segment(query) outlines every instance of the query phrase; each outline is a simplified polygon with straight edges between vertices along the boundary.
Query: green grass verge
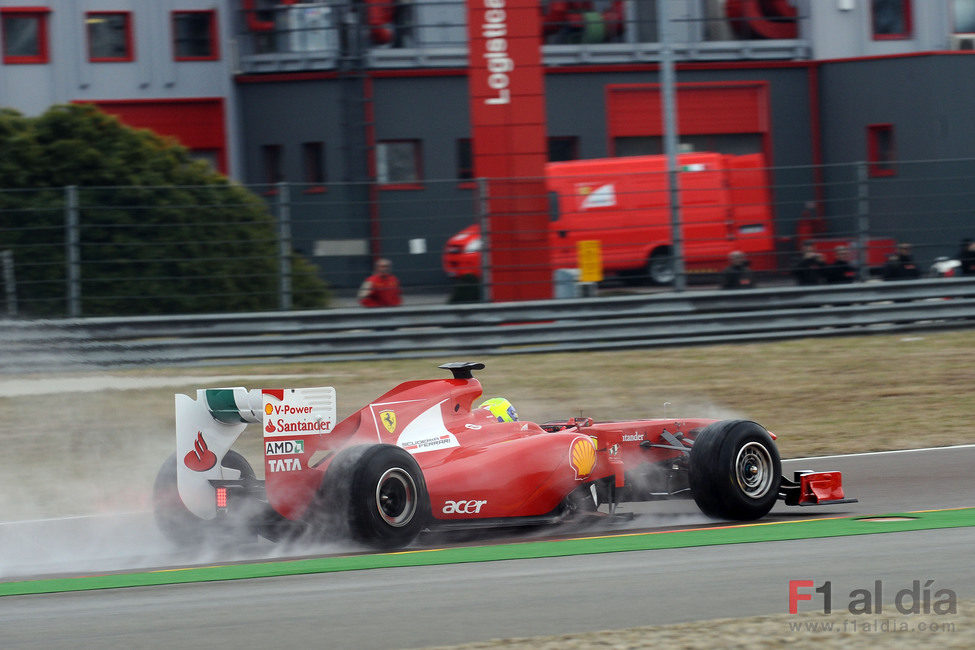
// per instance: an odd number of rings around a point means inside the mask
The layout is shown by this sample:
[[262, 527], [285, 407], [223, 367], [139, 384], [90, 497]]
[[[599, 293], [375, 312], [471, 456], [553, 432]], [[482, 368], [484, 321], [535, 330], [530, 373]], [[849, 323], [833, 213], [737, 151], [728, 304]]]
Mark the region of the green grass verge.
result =
[[975, 507], [890, 514], [871, 517], [840, 517], [781, 522], [765, 522], [669, 531], [613, 534], [553, 541], [540, 541], [374, 554], [237, 564], [0, 583], [0, 596], [18, 595], [268, 577], [394, 567], [418, 566], [553, 557], [588, 554], [832, 537], [975, 526]]

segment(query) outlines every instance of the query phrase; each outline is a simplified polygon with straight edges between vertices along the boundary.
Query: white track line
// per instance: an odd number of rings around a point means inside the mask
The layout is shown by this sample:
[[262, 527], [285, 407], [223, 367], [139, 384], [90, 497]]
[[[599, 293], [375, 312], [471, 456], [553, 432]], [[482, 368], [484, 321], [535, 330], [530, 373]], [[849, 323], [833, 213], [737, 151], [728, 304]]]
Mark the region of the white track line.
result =
[[153, 511], [147, 510], [145, 511], [133, 511], [80, 515], [75, 515], [28, 520], [0, 521], [0, 526], [10, 525], [31, 524], [37, 524], [72, 521], [81, 521], [99, 518], [120, 517], [151, 516]]
[[831, 455], [783, 459], [784, 462], [812, 460], [831, 459], [878, 455], [887, 454], [897, 454], [918, 452], [950, 450], [958, 449], [975, 448], [975, 444], [963, 444], [960, 445], [911, 449], [865, 452], [846, 454]]

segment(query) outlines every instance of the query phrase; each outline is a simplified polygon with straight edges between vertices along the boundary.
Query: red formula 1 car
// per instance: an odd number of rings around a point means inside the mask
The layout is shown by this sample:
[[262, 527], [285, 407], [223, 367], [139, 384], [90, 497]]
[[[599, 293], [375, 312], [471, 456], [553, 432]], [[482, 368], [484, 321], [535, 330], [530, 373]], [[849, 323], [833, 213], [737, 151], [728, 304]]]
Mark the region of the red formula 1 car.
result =
[[[410, 544], [421, 531], [467, 527], [554, 523], [593, 513], [614, 514], [619, 503], [691, 496], [707, 516], [735, 520], [755, 520], [767, 514], [778, 498], [791, 505], [845, 503], [839, 472], [805, 472], [790, 480], [783, 478], [773, 435], [754, 422], [744, 420], [668, 419], [598, 422], [585, 418], [536, 425], [474, 406], [483, 390], [472, 374], [484, 364], [463, 362], [440, 365], [454, 375], [450, 378], [404, 382], [336, 424], [335, 388], [262, 389], [200, 389], [196, 398], [176, 395], [177, 452], [165, 462], [155, 482], [154, 499], [156, 521], [167, 536], [178, 543], [199, 543], [213, 535], [242, 530], [272, 539], [346, 537], [376, 548], [398, 548]], [[245, 459], [230, 448], [249, 423], [260, 423], [263, 432], [265, 481], [259, 480]]]

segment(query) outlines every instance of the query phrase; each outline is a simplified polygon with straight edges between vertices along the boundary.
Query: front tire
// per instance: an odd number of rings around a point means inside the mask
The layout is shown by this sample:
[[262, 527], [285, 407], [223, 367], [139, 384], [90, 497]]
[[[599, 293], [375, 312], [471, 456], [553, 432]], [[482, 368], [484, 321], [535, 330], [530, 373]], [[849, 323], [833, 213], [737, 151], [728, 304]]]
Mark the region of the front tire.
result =
[[781, 460], [775, 444], [767, 430], [754, 422], [743, 420], [728, 420], [707, 425], [696, 437], [690, 454], [689, 481], [693, 497], [702, 512], [713, 517], [734, 520], [754, 520], [765, 516], [772, 508], [777, 498], [781, 475]]
[[429, 518], [429, 499], [422, 471], [413, 456], [401, 448], [393, 445], [369, 445], [352, 447], [339, 453], [326, 471], [317, 506], [323, 510], [326, 533], [344, 535], [355, 541], [374, 548], [389, 549], [401, 548], [411, 543], [425, 526]]

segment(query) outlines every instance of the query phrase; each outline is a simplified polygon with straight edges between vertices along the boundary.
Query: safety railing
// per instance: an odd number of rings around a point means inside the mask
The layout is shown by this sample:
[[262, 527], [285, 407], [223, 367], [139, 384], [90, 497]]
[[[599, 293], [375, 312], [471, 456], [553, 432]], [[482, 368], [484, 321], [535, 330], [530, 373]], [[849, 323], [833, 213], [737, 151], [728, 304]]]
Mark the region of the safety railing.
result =
[[475, 358], [490, 355], [681, 346], [973, 326], [975, 322], [975, 278], [968, 277], [836, 286], [768, 288], [745, 291], [709, 291], [492, 304], [422, 305], [373, 310], [347, 309], [159, 317], [62, 319], [41, 321], [8, 319], [0, 322], [0, 372], [116, 368], [140, 366], [201, 366], [433, 357], [446, 359]]

